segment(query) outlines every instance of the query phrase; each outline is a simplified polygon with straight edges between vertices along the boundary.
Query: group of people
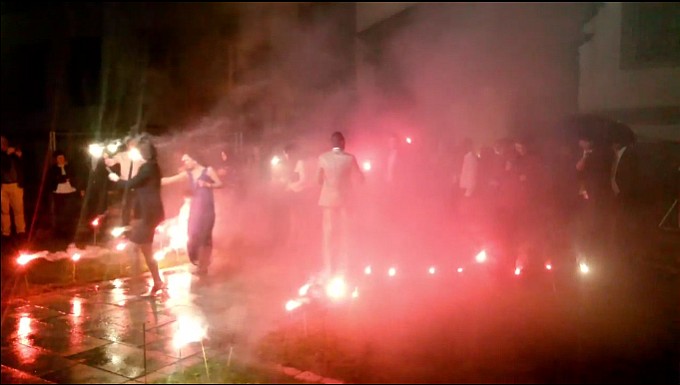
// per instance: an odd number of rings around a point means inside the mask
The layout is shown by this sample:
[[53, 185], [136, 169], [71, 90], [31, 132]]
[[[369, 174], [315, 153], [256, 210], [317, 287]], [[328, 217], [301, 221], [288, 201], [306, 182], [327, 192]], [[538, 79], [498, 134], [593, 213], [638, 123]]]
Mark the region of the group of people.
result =
[[515, 270], [523, 270], [549, 257], [558, 248], [574, 255], [583, 262], [589, 259], [601, 260], [609, 256], [632, 257], [636, 250], [630, 244], [635, 238], [635, 206], [638, 201], [639, 174], [633, 134], [623, 134], [602, 142], [591, 133], [582, 130], [577, 141], [581, 153], [574, 157], [575, 142], [555, 141], [548, 147], [548, 152], [540, 151], [537, 143], [527, 138], [502, 139], [495, 142], [492, 148], [474, 149], [470, 140], [462, 142], [458, 170], [455, 174], [457, 213], [477, 231], [475, 235], [483, 242], [495, 244], [504, 262], [514, 265]]

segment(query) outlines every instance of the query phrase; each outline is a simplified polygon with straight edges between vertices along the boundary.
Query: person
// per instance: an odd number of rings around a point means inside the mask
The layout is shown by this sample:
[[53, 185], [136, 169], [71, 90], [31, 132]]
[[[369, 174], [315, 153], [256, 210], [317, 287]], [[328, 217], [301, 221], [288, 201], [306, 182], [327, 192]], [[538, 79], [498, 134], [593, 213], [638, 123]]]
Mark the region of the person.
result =
[[185, 153], [181, 159], [184, 164], [184, 171], [174, 176], [162, 178], [161, 185], [167, 185], [181, 181], [188, 181], [192, 193], [190, 210], [188, 222], [188, 232], [187, 253], [191, 262], [198, 267], [196, 274], [201, 275], [206, 275], [211, 262], [212, 246], [212, 233], [215, 221], [215, 209], [213, 189], [221, 188], [223, 184], [213, 168], [205, 165], [196, 154]]
[[84, 195], [84, 191], [81, 187], [80, 181], [71, 165], [68, 162], [63, 152], [58, 150], [53, 155], [55, 163], [49, 171], [49, 179], [51, 195], [51, 207], [53, 231], [57, 237], [70, 241], [75, 234], [77, 223], [80, 200]]
[[[126, 147], [125, 151], [119, 152], [112, 157], [105, 156], [104, 161], [107, 167], [112, 167], [115, 165], [120, 165], [120, 176], [121, 180], [126, 181], [131, 179], [138, 174], [140, 168], [144, 161], [143, 159], [132, 159], [131, 154], [131, 150], [135, 148], [138, 142], [137, 137], [128, 137], [125, 142]], [[122, 226], [129, 226], [132, 216], [133, 210], [137, 208], [136, 194], [134, 189], [130, 189], [124, 194], [124, 199], [121, 216], [122, 218]]]
[[2, 234], [3, 238], [10, 238], [12, 222], [11, 224], [10, 208], [14, 215], [14, 222], [16, 233], [19, 238], [24, 238], [26, 229], [24, 214], [24, 201], [22, 159], [22, 152], [20, 149], [10, 146], [8, 140], [5, 136], [1, 136], [0, 140], [1, 146], [1, 164], [0, 162], [2, 183], [1, 188], [1, 216]]
[[634, 145], [635, 141], [635, 136], [632, 132], [626, 131], [620, 133], [613, 138], [612, 148], [614, 152], [614, 157], [612, 165], [611, 180], [612, 191], [614, 195], [613, 216], [611, 223], [613, 240], [618, 252], [625, 260], [636, 255], [638, 246], [636, 240], [640, 238], [635, 215], [639, 209], [640, 201], [640, 185], [639, 156]]
[[345, 151], [345, 138], [341, 132], [334, 132], [331, 136], [332, 150], [319, 155], [318, 172], [318, 182], [322, 186], [318, 203], [323, 212], [322, 226], [323, 232], [323, 244], [324, 274], [329, 275], [335, 272], [347, 269], [348, 219], [349, 211], [352, 205], [353, 197], [353, 180], [357, 179], [363, 183], [364, 177], [354, 155]]
[[153, 258], [152, 247], [156, 228], [164, 219], [164, 209], [161, 197], [161, 174], [157, 159], [156, 149], [149, 140], [145, 139], [139, 142], [137, 147], [144, 161], [137, 174], [130, 180], [123, 180], [113, 172], [109, 173], [109, 179], [114, 182], [117, 188], [136, 188], [140, 211], [137, 220], [131, 222], [132, 228], [129, 234], [129, 239], [132, 244], [127, 248], [133, 263], [133, 274], [138, 274], [137, 263], [139, 250], [141, 250], [154, 282], [150, 294], [153, 295], [165, 289], [156, 260]]
[[578, 243], [577, 258], [580, 263], [584, 263], [591, 257], [605, 257], [608, 240], [606, 236], [609, 228], [608, 221], [610, 210], [614, 197], [612, 189], [611, 178], [613, 159], [613, 152], [611, 148], [597, 140], [595, 136], [583, 130], [579, 136], [579, 146], [582, 150], [582, 155], [576, 164], [579, 184], [579, 192], [581, 204], [578, 217]]
[[316, 163], [314, 159], [302, 153], [297, 145], [292, 143], [284, 146], [284, 155], [293, 168], [291, 175], [287, 182], [286, 187], [290, 204], [290, 208], [289, 215], [290, 221], [288, 245], [294, 248], [302, 245], [304, 234], [309, 234], [311, 231], [309, 224], [312, 223], [310, 214], [306, 212], [306, 208], [310, 207], [313, 200], [313, 196], [316, 192], [314, 186], [313, 177], [316, 172]]

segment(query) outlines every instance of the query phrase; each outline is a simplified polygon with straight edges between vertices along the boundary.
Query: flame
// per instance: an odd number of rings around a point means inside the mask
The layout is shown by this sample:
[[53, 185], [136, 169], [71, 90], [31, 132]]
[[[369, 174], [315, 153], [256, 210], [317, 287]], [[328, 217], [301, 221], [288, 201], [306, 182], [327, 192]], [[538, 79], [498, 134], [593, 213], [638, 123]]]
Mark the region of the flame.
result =
[[72, 306], [73, 310], [73, 315], [76, 317], [80, 317], [82, 313], [82, 299], [78, 298], [79, 297], [74, 297], [71, 301]]
[[194, 342], [201, 342], [206, 336], [207, 332], [207, 328], [201, 318], [192, 314], [187, 314], [183, 315], [180, 315], [177, 321], [177, 327], [173, 339], [173, 345], [177, 350], [188, 344]]
[[405, 140], [407, 144], [412, 144], [412, 139], [409, 137], [408, 136]]
[[137, 148], [131, 148], [128, 153], [128, 157], [134, 162], [137, 162], [142, 160], [143, 158], [140, 152]]
[[521, 268], [517, 267], [514, 272], [515, 275], [518, 276], [521, 274]]
[[548, 262], [545, 264], [545, 268], [548, 270], [552, 270], [552, 266], [550, 262]]
[[337, 277], [332, 280], [326, 287], [326, 292], [327, 296], [333, 299], [339, 299], [345, 297], [347, 293], [347, 286], [343, 278]]
[[91, 223], [92, 226], [97, 227], [100, 225], [100, 221], [99, 217], [98, 217], [94, 219]]
[[118, 150], [119, 146], [119, 144], [117, 143], [111, 143], [107, 145], [106, 148], [109, 153], [113, 154]]
[[431, 266], [428, 271], [429, 271], [430, 274], [433, 275], [436, 273], [436, 268], [433, 266]]
[[274, 166], [278, 166], [276, 165], [280, 164], [281, 160], [278, 156], [274, 156], [271, 160], [271, 165]]
[[462, 273], [463, 272], [463, 268], [461, 267], [460, 266], [457, 270], [458, 273]]
[[310, 284], [305, 284], [298, 290], [298, 294], [301, 296], [306, 296], [311, 286]]
[[95, 158], [99, 158], [103, 155], [104, 149], [102, 145], [95, 143], [94, 144], [90, 144], [88, 147], [88, 151], [91, 156]]
[[303, 303], [299, 300], [290, 300], [286, 303], [285, 308], [286, 310], [290, 312], [300, 307]]
[[21, 253], [19, 257], [17, 259], [17, 263], [22, 266], [24, 266], [30, 262], [31, 261], [38, 258], [40, 254], [33, 254]]
[[484, 263], [487, 259], [487, 255], [485, 250], [482, 250], [476, 255], [475, 260], [479, 263]]
[[396, 268], [392, 267], [388, 269], [388, 275], [392, 277], [396, 275]]
[[120, 236], [126, 231], [126, 227], [116, 227], [111, 231], [111, 235], [116, 238]]
[[79, 253], [74, 253], [71, 257], [72, 261], [74, 262], [78, 262], [81, 258], [81, 254]]
[[166, 255], [166, 251], [167, 250], [163, 249], [155, 252], [153, 256], [154, 260], [159, 261], [160, 261], [164, 259]]
[[579, 265], [579, 266], [581, 273], [585, 274], [589, 273], [590, 269], [588, 265], [584, 262], [581, 262]]

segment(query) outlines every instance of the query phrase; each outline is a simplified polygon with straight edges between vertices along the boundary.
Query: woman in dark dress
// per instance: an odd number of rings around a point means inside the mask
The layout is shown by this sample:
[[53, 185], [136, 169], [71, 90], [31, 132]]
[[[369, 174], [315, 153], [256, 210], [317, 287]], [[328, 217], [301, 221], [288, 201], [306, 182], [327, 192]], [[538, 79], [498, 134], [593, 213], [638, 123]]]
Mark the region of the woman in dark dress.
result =
[[187, 253], [191, 262], [198, 267], [197, 273], [201, 275], [206, 274], [211, 261], [212, 245], [212, 232], [215, 221], [215, 212], [214, 197], [212, 189], [221, 188], [222, 183], [214, 169], [197, 160], [195, 154], [185, 154], [181, 157], [184, 164], [184, 170], [175, 176], [163, 178], [161, 183], [165, 185], [181, 181], [188, 181], [191, 194], [191, 200], [188, 224], [188, 234]]
[[114, 173], [109, 174], [109, 178], [114, 181], [117, 188], [135, 188], [140, 211], [138, 216], [139, 220], [132, 223], [132, 228], [128, 238], [132, 244], [128, 249], [135, 261], [138, 255], [138, 248], [142, 251], [147, 265], [154, 281], [150, 294], [153, 295], [165, 288], [160, 275], [158, 264], [153, 257], [152, 246], [156, 227], [164, 220], [164, 210], [160, 192], [161, 174], [156, 158], [156, 148], [147, 140], [142, 140], [137, 144], [138, 155], [146, 161], [140, 168], [136, 176], [127, 181], [120, 180], [119, 176]]

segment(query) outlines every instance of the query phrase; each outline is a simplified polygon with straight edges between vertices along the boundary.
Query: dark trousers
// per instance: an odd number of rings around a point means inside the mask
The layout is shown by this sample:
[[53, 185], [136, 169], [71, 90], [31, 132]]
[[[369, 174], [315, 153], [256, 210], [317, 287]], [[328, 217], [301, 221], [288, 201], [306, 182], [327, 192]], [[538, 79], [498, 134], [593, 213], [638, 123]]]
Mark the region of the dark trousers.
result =
[[78, 224], [81, 200], [79, 195], [76, 191], [72, 193], [64, 194], [52, 193], [52, 227], [55, 235], [60, 238], [68, 240], [72, 240], [74, 236]]

